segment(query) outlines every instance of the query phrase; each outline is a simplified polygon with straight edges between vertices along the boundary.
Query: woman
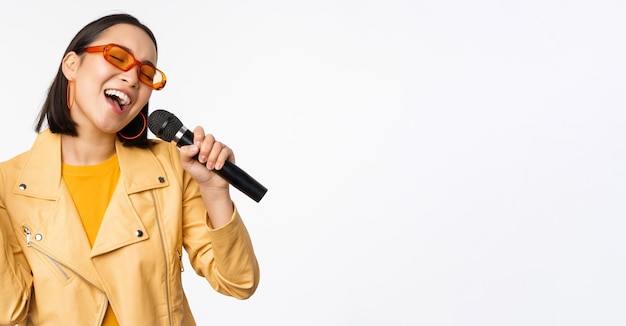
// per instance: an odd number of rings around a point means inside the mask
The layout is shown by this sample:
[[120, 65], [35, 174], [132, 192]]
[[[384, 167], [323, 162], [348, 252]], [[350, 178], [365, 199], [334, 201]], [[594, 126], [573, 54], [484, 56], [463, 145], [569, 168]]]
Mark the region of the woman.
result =
[[69, 44], [40, 114], [36, 129], [39, 133], [31, 149], [0, 165], [0, 324], [59, 325], [195, 325], [182, 288], [182, 247], [186, 250], [195, 272], [206, 278], [217, 291], [243, 300], [254, 294], [259, 278], [259, 269], [248, 233], [230, 198], [228, 183], [211, 171], [221, 168], [226, 160], [234, 161], [233, 151], [197, 126], [194, 131], [194, 144], [177, 149], [174, 144], [147, 138], [146, 119], [150, 94], [165, 87], [166, 75], [156, 68], [157, 46], [152, 32], [131, 15], [118, 14], [103, 17], [85, 26]]

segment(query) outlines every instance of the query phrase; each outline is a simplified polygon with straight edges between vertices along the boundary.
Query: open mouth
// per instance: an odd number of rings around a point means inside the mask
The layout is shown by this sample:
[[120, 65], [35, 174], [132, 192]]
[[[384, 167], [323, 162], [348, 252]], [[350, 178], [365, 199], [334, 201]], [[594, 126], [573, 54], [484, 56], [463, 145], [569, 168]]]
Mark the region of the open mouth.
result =
[[119, 106], [120, 110], [124, 111], [124, 108], [128, 106], [131, 102], [131, 100], [129, 96], [124, 93], [120, 91], [111, 89], [108, 89], [104, 92], [106, 97], [110, 99]]

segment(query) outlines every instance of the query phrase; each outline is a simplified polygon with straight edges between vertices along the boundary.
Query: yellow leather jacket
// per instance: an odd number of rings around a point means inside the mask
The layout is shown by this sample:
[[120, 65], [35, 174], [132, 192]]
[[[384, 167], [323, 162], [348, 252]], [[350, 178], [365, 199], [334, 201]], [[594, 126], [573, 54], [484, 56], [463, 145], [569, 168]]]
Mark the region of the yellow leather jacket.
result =
[[89, 243], [70, 195], [62, 179], [60, 136], [45, 130], [39, 134], [31, 150], [0, 164], [0, 324], [45, 325], [100, 325], [109, 301], [121, 325], [195, 325], [181, 283], [182, 262], [181, 255], [183, 246], [196, 273], [206, 278], [216, 291], [241, 299], [251, 296], [258, 285], [259, 269], [248, 233], [236, 209], [231, 221], [222, 228], [213, 229], [208, 225], [206, 212], [196, 183], [181, 167], [175, 145], [160, 141], [151, 149], [128, 148], [116, 143], [121, 175], [104, 217], [92, 249]]

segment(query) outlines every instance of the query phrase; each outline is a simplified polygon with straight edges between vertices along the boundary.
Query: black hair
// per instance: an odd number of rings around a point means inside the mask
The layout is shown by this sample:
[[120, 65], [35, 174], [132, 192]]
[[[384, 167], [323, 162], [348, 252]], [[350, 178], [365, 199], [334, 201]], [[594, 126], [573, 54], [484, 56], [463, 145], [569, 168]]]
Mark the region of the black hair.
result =
[[[67, 93], [68, 81], [62, 71], [61, 63], [56, 76], [53, 81], [48, 92], [46, 99], [39, 113], [35, 129], [36, 132], [40, 132], [44, 127], [44, 122], [46, 122], [52, 133], [58, 133], [73, 136], [77, 136], [76, 124], [72, 119], [68, 109], [67, 98]], [[133, 16], [124, 13], [105, 16], [93, 21], [85, 26], [77, 33], [68, 46], [64, 53], [63, 58], [68, 53], [73, 51], [78, 53], [98, 38], [103, 31], [112, 26], [119, 24], [129, 24], [141, 28], [152, 40], [156, 50], [157, 46], [156, 38], [150, 29]], [[126, 139], [118, 135], [118, 139], [126, 146], [144, 148], [149, 148], [154, 143], [146, 137], [148, 133], [144, 123], [144, 118], [148, 118], [148, 103], [141, 110], [143, 117], [139, 114], [119, 132], [122, 134], [132, 136], [142, 133], [139, 137], [132, 139]]]

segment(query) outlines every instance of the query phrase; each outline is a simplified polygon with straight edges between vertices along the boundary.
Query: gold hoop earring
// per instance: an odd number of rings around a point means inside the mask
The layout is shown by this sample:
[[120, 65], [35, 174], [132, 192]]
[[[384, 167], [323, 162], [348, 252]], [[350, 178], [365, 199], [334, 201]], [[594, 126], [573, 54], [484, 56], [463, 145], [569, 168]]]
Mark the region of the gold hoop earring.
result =
[[73, 106], [75, 99], [74, 87], [72, 87], [73, 85], [73, 81], [69, 80], [68, 81], [66, 93], [66, 104], [68, 108], [70, 111]]
[[143, 126], [140, 132], [136, 135], [131, 137], [123, 135], [121, 132], [122, 131], [118, 132], [118, 135], [122, 138], [128, 140], [132, 140], [137, 138], [141, 136], [145, 130], [146, 129], [146, 125], [147, 123], [145, 115], [141, 112], [138, 114], [140, 114], [143, 120]]

